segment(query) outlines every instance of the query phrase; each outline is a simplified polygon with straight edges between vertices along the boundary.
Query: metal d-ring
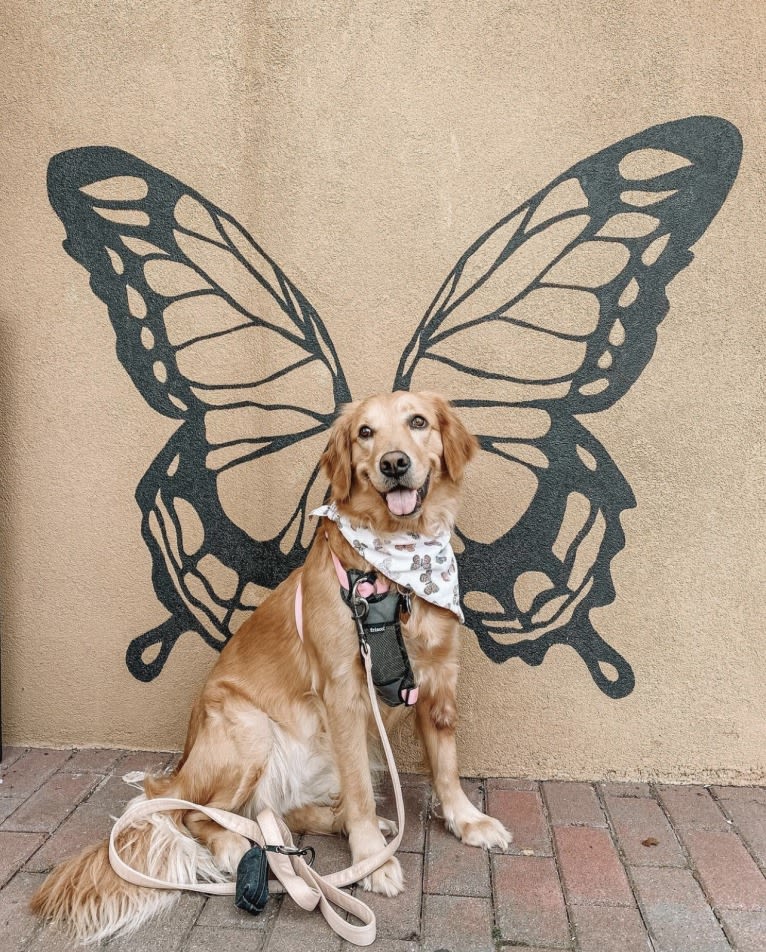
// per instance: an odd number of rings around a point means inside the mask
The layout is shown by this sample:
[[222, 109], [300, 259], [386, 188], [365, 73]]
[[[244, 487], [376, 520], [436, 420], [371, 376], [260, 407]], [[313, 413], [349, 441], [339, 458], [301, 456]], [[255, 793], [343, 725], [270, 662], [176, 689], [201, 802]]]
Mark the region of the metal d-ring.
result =
[[396, 588], [397, 592], [399, 595], [402, 603], [404, 612], [409, 615], [411, 612], [411, 601], [412, 589], [408, 586], [403, 586], [397, 583]]

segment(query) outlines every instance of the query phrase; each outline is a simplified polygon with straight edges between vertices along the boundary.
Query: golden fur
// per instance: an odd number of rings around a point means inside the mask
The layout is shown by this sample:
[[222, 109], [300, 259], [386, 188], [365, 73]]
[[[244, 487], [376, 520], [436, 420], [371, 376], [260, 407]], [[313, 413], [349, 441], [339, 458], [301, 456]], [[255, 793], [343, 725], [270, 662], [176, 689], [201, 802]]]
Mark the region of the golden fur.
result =
[[[278, 586], [224, 648], [192, 711], [183, 755], [173, 775], [145, 779], [145, 797], [169, 796], [253, 815], [268, 805], [296, 831], [348, 834], [354, 864], [377, 853], [384, 845], [384, 822], [377, 819], [368, 752], [368, 737], [372, 717], [354, 623], [341, 597], [330, 549], [346, 567], [366, 568], [366, 563], [344, 539], [335, 523], [325, 519], [303, 566]], [[322, 462], [340, 512], [382, 533], [439, 532], [453, 527], [464, 469], [477, 445], [448, 403], [436, 394], [398, 393], [375, 396], [347, 407], [334, 423]], [[415, 597], [403, 632], [420, 693], [414, 714], [443, 816], [449, 828], [467, 845], [507, 847], [511, 837], [501, 824], [473, 807], [459, 784], [455, 742], [459, 623], [451, 612]], [[65, 924], [79, 939], [92, 940], [134, 928], [177, 895], [134, 887], [112, 873], [104, 842], [55, 869], [32, 900], [32, 909], [43, 917]], [[126, 860], [156, 876], [180, 882], [196, 876], [213, 880], [229, 877], [248, 843], [196, 813], [154, 819], [130, 831], [121, 845]], [[364, 880], [364, 888], [394, 896], [405, 886], [400, 866], [395, 856]], [[384, 496], [394, 484], [428, 491], [412, 515], [396, 516]], [[383, 455], [406, 453], [409, 469], [394, 478], [380, 467]], [[297, 636], [294, 614], [295, 589], [302, 580], [304, 641]], [[404, 709], [383, 708], [388, 723]]]

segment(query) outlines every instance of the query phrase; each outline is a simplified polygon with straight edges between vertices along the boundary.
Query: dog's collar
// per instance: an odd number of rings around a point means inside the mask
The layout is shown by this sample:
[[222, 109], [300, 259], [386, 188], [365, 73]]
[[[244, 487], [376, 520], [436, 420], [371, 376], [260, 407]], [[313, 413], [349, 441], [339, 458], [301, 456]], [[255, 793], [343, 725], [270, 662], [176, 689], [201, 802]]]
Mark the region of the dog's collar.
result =
[[431, 537], [413, 532], [392, 535], [378, 534], [364, 526], [354, 525], [349, 518], [340, 513], [335, 502], [312, 511], [311, 515], [326, 517], [335, 522], [344, 538], [378, 573], [400, 588], [410, 590], [426, 601], [449, 610], [462, 622], [463, 614], [460, 607], [457, 567], [448, 531]]

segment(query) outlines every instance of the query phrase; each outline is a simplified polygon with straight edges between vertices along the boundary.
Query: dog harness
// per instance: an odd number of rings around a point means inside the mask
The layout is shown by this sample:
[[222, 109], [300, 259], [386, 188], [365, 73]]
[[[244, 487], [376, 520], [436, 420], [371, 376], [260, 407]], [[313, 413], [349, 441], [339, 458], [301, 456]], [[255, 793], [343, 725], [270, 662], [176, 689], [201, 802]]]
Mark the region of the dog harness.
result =
[[[345, 570], [334, 551], [330, 550], [342, 597], [348, 607], [355, 622], [362, 652], [369, 650], [371, 660], [373, 681], [378, 696], [387, 706], [414, 705], [418, 697], [418, 691], [401, 631], [400, 615], [410, 613], [410, 592], [391, 586], [388, 580], [372, 572], [364, 572], [354, 569]], [[302, 583], [299, 579], [295, 597], [295, 619], [299, 636], [303, 641]]]

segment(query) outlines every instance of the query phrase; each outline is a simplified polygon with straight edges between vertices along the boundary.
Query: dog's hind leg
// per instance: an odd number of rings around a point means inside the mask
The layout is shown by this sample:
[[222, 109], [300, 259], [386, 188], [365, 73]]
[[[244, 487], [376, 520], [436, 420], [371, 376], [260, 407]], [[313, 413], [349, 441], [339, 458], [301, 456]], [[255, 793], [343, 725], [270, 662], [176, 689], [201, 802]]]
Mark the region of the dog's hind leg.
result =
[[[295, 809], [287, 813], [283, 819], [294, 834], [307, 833], [326, 835], [345, 833], [341, 816], [342, 810], [334, 807], [314, 805]], [[379, 831], [385, 835], [396, 835], [398, 829], [397, 822], [378, 816], [377, 821]]]
[[[232, 874], [236, 872], [239, 862], [244, 854], [250, 848], [250, 843], [244, 836], [223, 828], [212, 820], [198, 812], [189, 812], [184, 818], [184, 824], [194, 838], [205, 847], [211, 854], [218, 870], [226, 874]], [[209, 806], [225, 809], [221, 804], [210, 803]]]
[[327, 835], [343, 833], [343, 822], [339, 812], [331, 806], [313, 805], [308, 805], [291, 810], [285, 815], [284, 820], [293, 833], [311, 833]]
[[[144, 783], [148, 797], [171, 797], [232, 812], [245, 812], [268, 762], [272, 747], [271, 721], [263, 712], [249, 707], [238, 710], [229, 705], [222, 709], [210, 705], [194, 714], [194, 735], [175, 774], [169, 777], [151, 778]], [[223, 828], [200, 812], [188, 811], [183, 816], [183, 824], [192, 836], [211, 853], [217, 869], [224, 874], [234, 872], [249, 843], [245, 837]]]

